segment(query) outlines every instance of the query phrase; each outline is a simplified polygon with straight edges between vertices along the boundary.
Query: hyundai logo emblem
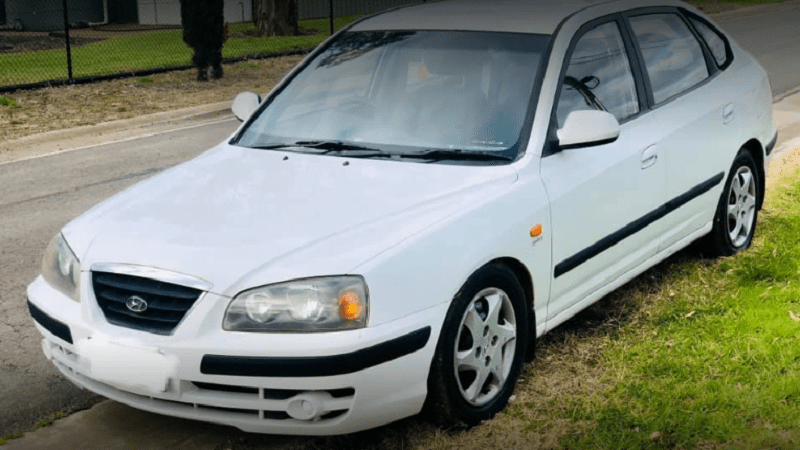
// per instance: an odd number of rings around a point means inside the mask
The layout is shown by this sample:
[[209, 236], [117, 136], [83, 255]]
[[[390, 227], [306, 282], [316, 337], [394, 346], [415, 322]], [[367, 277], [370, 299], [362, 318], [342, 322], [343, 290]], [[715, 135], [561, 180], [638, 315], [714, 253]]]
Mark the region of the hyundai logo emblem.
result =
[[142, 298], [138, 296], [134, 295], [128, 298], [126, 302], [126, 306], [130, 311], [138, 313], [144, 312], [148, 307], [147, 302]]

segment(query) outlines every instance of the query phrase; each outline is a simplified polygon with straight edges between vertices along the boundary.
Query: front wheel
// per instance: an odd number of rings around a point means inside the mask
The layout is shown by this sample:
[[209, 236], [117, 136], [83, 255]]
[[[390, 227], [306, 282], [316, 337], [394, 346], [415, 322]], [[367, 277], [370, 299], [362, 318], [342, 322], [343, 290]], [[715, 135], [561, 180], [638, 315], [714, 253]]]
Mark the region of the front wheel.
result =
[[513, 272], [502, 265], [489, 265], [471, 276], [453, 300], [447, 314], [437, 346], [428, 381], [429, 394], [426, 407], [435, 421], [442, 425], [449, 426], [463, 424], [470, 426], [490, 418], [503, 409], [512, 393], [522, 366], [526, 350], [528, 326], [527, 308], [523, 291]]
[[735, 158], [716, 211], [712, 231], [709, 237], [710, 248], [714, 254], [721, 256], [729, 256], [749, 247], [756, 229], [758, 210], [757, 206], [761, 195], [759, 177], [755, 162], [747, 150], [742, 149]]

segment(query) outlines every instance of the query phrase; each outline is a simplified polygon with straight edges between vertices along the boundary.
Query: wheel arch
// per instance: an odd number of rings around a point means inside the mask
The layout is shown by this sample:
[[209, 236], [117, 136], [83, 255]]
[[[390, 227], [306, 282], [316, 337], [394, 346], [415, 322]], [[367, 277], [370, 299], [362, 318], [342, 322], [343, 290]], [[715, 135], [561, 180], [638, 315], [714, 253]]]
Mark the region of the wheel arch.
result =
[[536, 328], [536, 321], [534, 303], [534, 292], [533, 279], [531, 274], [527, 267], [520, 261], [511, 257], [501, 257], [488, 262], [487, 265], [492, 264], [499, 264], [504, 266], [511, 270], [520, 284], [524, 292], [526, 305], [528, 306], [528, 333], [527, 340], [528, 342], [526, 360], [528, 361], [532, 360], [535, 354]]
[[765, 159], [763, 146], [761, 144], [757, 139], [753, 138], [748, 141], [741, 147], [750, 153], [756, 163], [756, 168], [758, 172], [759, 193], [759, 197], [757, 200], [757, 209], [761, 210], [763, 204], [765, 193], [765, 178], [766, 176], [764, 166], [764, 161]]

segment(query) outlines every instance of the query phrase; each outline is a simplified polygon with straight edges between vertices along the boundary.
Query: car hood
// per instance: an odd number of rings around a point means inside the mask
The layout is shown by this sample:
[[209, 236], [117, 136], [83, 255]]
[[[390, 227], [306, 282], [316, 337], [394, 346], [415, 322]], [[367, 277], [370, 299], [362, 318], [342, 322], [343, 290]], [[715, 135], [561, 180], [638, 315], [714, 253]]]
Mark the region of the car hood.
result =
[[487, 189], [510, 185], [516, 178], [516, 172], [509, 166], [484, 167], [359, 159], [249, 149], [223, 144], [190, 161], [174, 167], [107, 200], [68, 224], [62, 232], [86, 271], [96, 262], [115, 262], [160, 268], [199, 277], [213, 285], [212, 291], [230, 296], [242, 289], [265, 283], [306, 276], [347, 273], [366, 260], [435, 223], [466, 209]]

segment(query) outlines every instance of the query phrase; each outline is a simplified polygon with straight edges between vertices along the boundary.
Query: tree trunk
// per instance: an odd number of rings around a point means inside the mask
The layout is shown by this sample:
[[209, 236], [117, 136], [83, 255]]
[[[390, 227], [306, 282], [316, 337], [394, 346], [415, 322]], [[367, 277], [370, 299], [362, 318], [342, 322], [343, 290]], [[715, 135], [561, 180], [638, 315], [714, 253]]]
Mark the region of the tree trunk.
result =
[[298, 18], [298, 9], [297, 0], [254, 0], [254, 18], [256, 25], [256, 34], [259, 36], [276, 36], [299, 35]]

